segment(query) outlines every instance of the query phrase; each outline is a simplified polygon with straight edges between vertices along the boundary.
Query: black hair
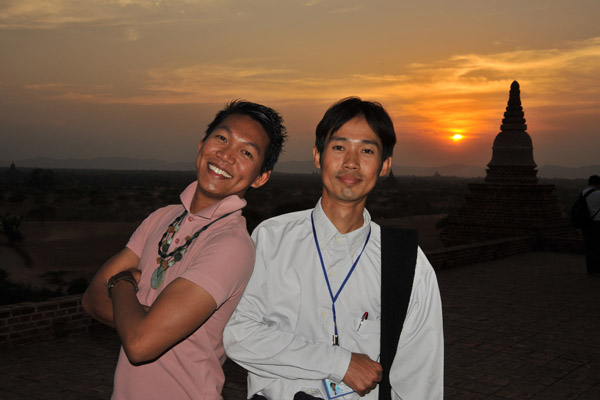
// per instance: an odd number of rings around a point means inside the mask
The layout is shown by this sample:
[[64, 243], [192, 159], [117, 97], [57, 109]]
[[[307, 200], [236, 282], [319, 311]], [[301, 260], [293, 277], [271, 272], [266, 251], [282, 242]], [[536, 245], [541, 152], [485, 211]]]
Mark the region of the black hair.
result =
[[269, 137], [269, 142], [261, 169], [261, 173], [272, 171], [282, 150], [284, 144], [287, 139], [287, 130], [283, 123], [283, 119], [279, 113], [273, 109], [263, 105], [242, 100], [237, 99], [230, 102], [222, 110], [218, 112], [214, 119], [208, 126], [205, 134], [205, 138], [211, 134], [226, 118], [234, 114], [246, 115], [250, 117], [261, 125]]
[[319, 123], [316, 129], [315, 145], [320, 155], [323, 152], [324, 146], [327, 139], [341, 128], [346, 123], [356, 117], [363, 117], [382, 142], [382, 162], [392, 156], [396, 138], [394, 127], [390, 117], [380, 103], [362, 100], [358, 97], [348, 97], [337, 102], [328, 109]]
[[600, 176], [596, 175], [593, 175], [589, 177], [588, 181], [588, 185], [593, 186], [599, 185], [600, 183]]

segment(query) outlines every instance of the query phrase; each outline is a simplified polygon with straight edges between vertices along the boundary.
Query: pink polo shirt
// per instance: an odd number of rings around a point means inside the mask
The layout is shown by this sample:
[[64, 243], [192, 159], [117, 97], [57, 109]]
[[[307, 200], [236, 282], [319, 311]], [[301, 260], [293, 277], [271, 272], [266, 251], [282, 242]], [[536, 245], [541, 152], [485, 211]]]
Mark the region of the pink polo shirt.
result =
[[[205, 323], [187, 338], [173, 347], [153, 362], [135, 366], [131, 364], [121, 348], [115, 375], [112, 399], [122, 400], [145, 399], [221, 399], [221, 393], [225, 378], [222, 368], [225, 358], [222, 336], [224, 327], [238, 303], [252, 272], [255, 254], [254, 246], [248, 234], [241, 210], [246, 204], [245, 200], [231, 196], [212, 206], [202, 210], [194, 215], [188, 211], [198, 182], [194, 182], [188, 186], [180, 196], [182, 204], [164, 207], [151, 214], [137, 229], [126, 246], [141, 258], [139, 266], [142, 273], [137, 296], [141, 304], [150, 306], [166, 286], [178, 277], [185, 278], [205, 289], [214, 299], [218, 308]], [[157, 266], [158, 244], [169, 225], [184, 211], [184, 206], [188, 212], [172, 242], [170, 251], [185, 242], [185, 236], [191, 236], [199, 229], [213, 220], [231, 211], [235, 212], [210, 226], [191, 244], [183, 258], [168, 269], [163, 284], [156, 290], [151, 288], [151, 277]], [[181, 307], [192, 307], [194, 304], [182, 304]]]

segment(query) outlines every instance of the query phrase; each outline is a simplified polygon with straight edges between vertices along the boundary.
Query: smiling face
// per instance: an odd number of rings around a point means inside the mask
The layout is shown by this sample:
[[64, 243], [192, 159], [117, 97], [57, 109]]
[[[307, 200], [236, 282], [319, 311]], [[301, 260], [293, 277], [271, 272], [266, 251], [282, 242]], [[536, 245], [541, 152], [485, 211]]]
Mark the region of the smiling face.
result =
[[270, 172], [260, 173], [261, 168], [269, 142], [269, 137], [260, 124], [249, 116], [241, 114], [232, 114], [226, 118], [200, 143], [196, 160], [196, 170], [198, 182], [198, 187], [193, 199], [191, 211], [194, 213], [219, 201], [231, 195], [243, 196], [249, 187], [257, 188], [263, 185], [270, 178]]
[[371, 128], [365, 119], [359, 116], [347, 122], [336, 132], [327, 138], [321, 155], [314, 147], [313, 154], [315, 166], [321, 169], [323, 186], [322, 203], [327, 204], [341, 204], [364, 205], [368, 194], [376, 184], [378, 177], [386, 175], [391, 167], [391, 156], [382, 162], [382, 141]]

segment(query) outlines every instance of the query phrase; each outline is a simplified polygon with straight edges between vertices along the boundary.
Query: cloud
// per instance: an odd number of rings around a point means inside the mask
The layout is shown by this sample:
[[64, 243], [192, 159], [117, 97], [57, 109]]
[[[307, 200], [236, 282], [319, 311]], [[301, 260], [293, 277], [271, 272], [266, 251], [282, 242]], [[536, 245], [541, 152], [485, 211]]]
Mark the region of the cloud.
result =
[[345, 7], [341, 8], [333, 9], [329, 12], [332, 14], [348, 14], [355, 13], [359, 11], [364, 9], [364, 7], [362, 6], [355, 6], [351, 7]]
[[66, 25], [81, 24], [92, 26], [115, 26], [133, 23], [152, 23], [178, 20], [181, 21], [182, 15], [188, 14], [194, 18], [198, 18], [202, 13], [203, 8], [217, 4], [219, 0], [58, 0], [4, 0], [0, 6], [0, 29], [57, 29]]
[[[597, 90], [597, 78], [600, 74], [600, 37], [578, 42], [565, 42], [554, 48], [525, 50], [488, 54], [471, 54], [459, 55], [427, 65], [410, 65], [405, 74], [409, 79], [392, 81], [380, 90], [380, 96], [392, 102], [395, 115], [400, 115], [409, 129], [437, 132], [444, 135], [454, 127], [465, 128], [477, 135], [500, 123], [499, 119], [508, 99], [509, 84], [514, 80], [518, 80], [521, 86], [522, 98], [526, 98], [526, 108], [530, 116], [535, 116], [541, 109], [551, 106], [573, 114], [582, 112], [595, 113], [600, 105], [600, 94]], [[398, 101], [397, 93], [404, 93], [402, 101]]]
[[495, 134], [507, 101], [510, 85], [513, 80], [519, 80], [528, 118], [537, 118], [549, 107], [571, 115], [596, 113], [600, 104], [600, 93], [597, 89], [597, 78], [600, 74], [600, 37], [578, 42], [563, 42], [552, 48], [481, 54], [460, 54], [428, 64], [413, 64], [400, 67], [397, 74], [366, 73], [341, 76], [305, 72], [299, 69], [272, 66], [259, 59], [238, 59], [223, 63], [204, 63], [173, 68], [157, 68], [147, 71], [139, 71], [131, 80], [136, 87], [134, 92], [110, 86], [78, 87], [71, 85], [49, 84], [29, 85], [29, 90], [43, 90], [42, 94], [50, 97], [90, 102], [152, 105], [161, 104], [222, 103], [225, 99], [240, 98], [268, 102], [306, 104], [322, 103], [327, 104], [350, 95], [381, 101], [395, 119], [405, 130], [437, 136], [447, 136], [449, 132], [460, 130], [472, 139], [491, 132]]
[[135, 41], [139, 39], [140, 37], [139, 31], [135, 28], [131, 27], [126, 27], [128, 28], [123, 29], [123, 37], [128, 41]]

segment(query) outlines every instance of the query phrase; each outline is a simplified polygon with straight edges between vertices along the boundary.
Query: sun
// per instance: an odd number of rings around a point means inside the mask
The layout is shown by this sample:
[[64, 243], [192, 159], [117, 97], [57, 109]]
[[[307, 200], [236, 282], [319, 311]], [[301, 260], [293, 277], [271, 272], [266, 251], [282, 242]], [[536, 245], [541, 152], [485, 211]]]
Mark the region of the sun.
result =
[[465, 139], [464, 132], [465, 134], [465, 129], [461, 128], [450, 128], [448, 130], [451, 135], [453, 134], [453, 136], [449, 136], [449, 140], [450, 139], [455, 142], [458, 142], [464, 139]]

